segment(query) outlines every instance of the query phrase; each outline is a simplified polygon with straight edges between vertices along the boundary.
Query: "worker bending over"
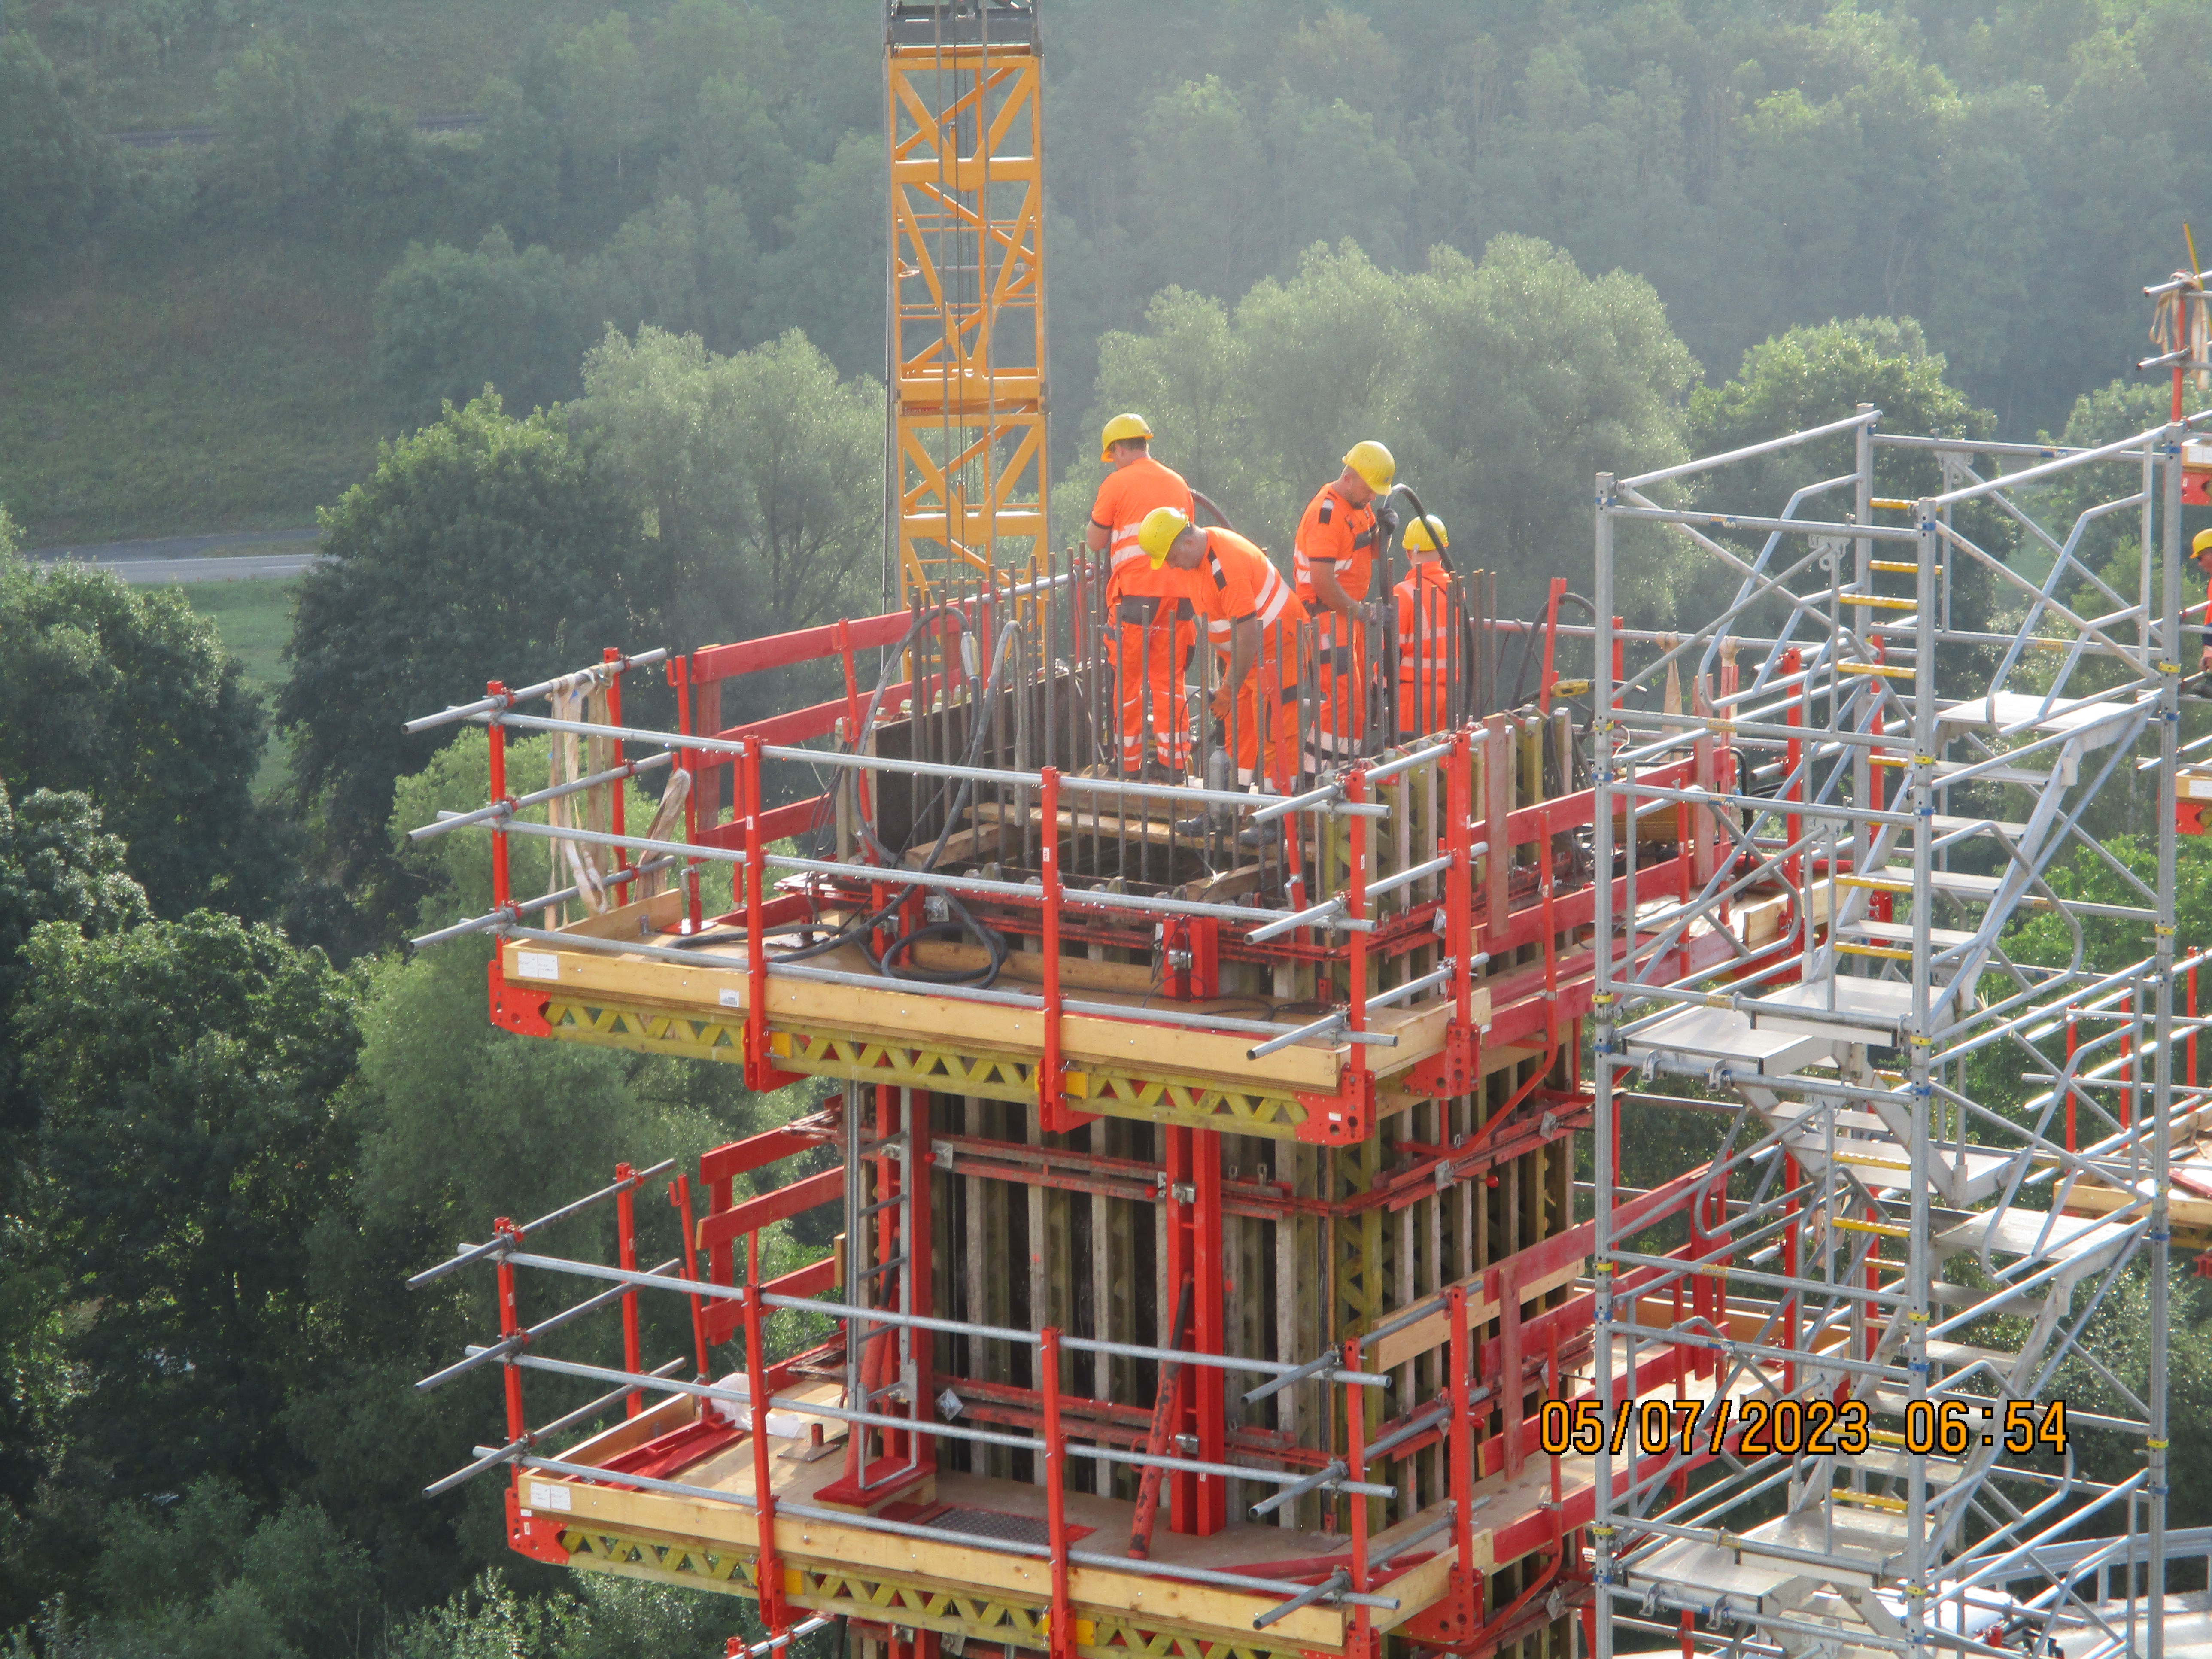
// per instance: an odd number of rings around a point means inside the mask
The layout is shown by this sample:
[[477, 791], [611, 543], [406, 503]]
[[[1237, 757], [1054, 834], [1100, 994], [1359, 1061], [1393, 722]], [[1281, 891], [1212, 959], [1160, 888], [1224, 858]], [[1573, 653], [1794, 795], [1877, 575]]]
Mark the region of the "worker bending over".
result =
[[1403, 738], [1440, 732], [1447, 727], [1452, 623], [1450, 575], [1440, 556], [1449, 539], [1441, 521], [1425, 514], [1414, 517], [1407, 526], [1401, 544], [1411, 562], [1407, 575], [1395, 586], [1398, 660], [1397, 690], [1398, 732]]
[[1340, 764], [1355, 753], [1366, 726], [1368, 666], [1361, 606], [1368, 598], [1375, 560], [1395, 527], [1395, 520], [1378, 498], [1388, 493], [1395, 479], [1395, 462], [1389, 449], [1376, 441], [1362, 441], [1346, 453], [1342, 473], [1312, 498], [1299, 524], [1293, 549], [1297, 597], [1316, 618], [1318, 695], [1313, 757], [1316, 768]]
[[1141, 414], [1124, 413], [1106, 422], [1102, 434], [1102, 459], [1112, 469], [1099, 486], [1085, 539], [1090, 550], [1109, 554], [1109, 571], [1104, 599], [1106, 647], [1115, 672], [1120, 765], [1125, 774], [1138, 775], [1148, 762], [1170, 776], [1184, 770], [1188, 748], [1183, 708], [1184, 665], [1196, 641], [1194, 618], [1177, 578], [1147, 562], [1139, 544], [1139, 530], [1149, 512], [1171, 507], [1188, 519], [1195, 515], [1192, 495], [1184, 478], [1149, 455], [1152, 430]]
[[1297, 706], [1297, 642], [1309, 615], [1261, 549], [1231, 530], [1194, 527], [1187, 514], [1168, 507], [1150, 513], [1141, 529], [1141, 547], [1152, 569], [1181, 576], [1198, 612], [1204, 617], [1222, 669], [1210, 712], [1233, 737], [1240, 785], [1261, 776], [1263, 788], [1272, 793], [1293, 793], [1299, 764]]

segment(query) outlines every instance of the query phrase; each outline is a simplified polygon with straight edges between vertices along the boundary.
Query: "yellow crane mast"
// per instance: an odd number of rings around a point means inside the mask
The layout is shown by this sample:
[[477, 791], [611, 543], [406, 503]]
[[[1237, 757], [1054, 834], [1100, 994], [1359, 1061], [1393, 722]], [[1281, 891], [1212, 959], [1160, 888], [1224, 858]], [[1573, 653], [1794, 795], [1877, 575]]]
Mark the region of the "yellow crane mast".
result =
[[885, 11], [890, 216], [888, 369], [890, 415], [887, 538], [896, 537], [900, 607], [927, 604], [999, 571], [1024, 568], [1046, 544], [1047, 476], [1042, 85], [1042, 47], [1034, 0], [889, 0]]

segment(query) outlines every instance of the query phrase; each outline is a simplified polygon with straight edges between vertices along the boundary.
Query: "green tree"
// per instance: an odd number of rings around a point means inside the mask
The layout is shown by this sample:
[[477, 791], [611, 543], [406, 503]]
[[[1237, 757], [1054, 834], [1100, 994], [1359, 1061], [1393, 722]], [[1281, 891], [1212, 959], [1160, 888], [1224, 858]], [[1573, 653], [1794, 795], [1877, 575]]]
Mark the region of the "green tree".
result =
[[451, 732], [406, 735], [405, 720], [480, 696], [489, 678], [526, 685], [597, 659], [602, 645], [662, 643], [650, 633], [670, 591], [641, 557], [637, 512], [616, 478], [553, 413], [513, 419], [490, 392], [381, 449], [375, 472], [321, 514], [326, 561], [302, 580], [287, 657], [292, 672], [280, 699], [281, 718], [295, 729], [295, 786], [316, 811], [337, 878], [362, 896], [374, 925], [389, 927], [413, 909], [412, 899], [385, 885], [399, 876], [385, 837], [395, 779], [422, 766]]
[[748, 325], [750, 338], [765, 340], [795, 326], [845, 375], [879, 372], [884, 358], [884, 274], [887, 258], [882, 137], [854, 132], [841, 139], [830, 160], [808, 165], [797, 203], [779, 228], [781, 245], [761, 259], [758, 295]]
[[125, 872], [121, 840], [100, 832], [98, 811], [83, 794], [37, 791], [17, 807], [0, 783], [0, 1629], [31, 1614], [52, 1563], [33, 1558], [64, 1528], [38, 1526], [30, 1517], [58, 1472], [67, 1443], [64, 1421], [75, 1387], [63, 1340], [67, 1273], [44, 1250], [27, 1188], [38, 1121], [31, 1100], [19, 1086], [17, 1052], [9, 1018], [31, 973], [22, 951], [32, 933], [44, 923], [71, 927], [88, 936], [107, 935], [147, 918], [144, 894]]
[[0, 726], [0, 779], [18, 794], [41, 788], [84, 791], [99, 808], [106, 826], [129, 844], [131, 867], [159, 915], [177, 915], [198, 904], [216, 903], [248, 915], [264, 913], [283, 885], [283, 863], [272, 822], [250, 795], [266, 738], [264, 711], [210, 622], [195, 615], [176, 592], [131, 587], [106, 573], [72, 564], [37, 570], [19, 556], [0, 556], [0, 690], [12, 713]]
[[270, 37], [252, 45], [216, 80], [224, 181], [245, 214], [265, 220], [284, 212], [307, 191], [323, 146], [324, 125], [319, 89], [303, 50], [283, 37]]
[[[1696, 391], [1691, 400], [1692, 444], [1698, 454], [1723, 452], [1848, 417], [1863, 403], [1881, 410], [1880, 430], [1955, 437], [1990, 437], [1996, 421], [1950, 382], [1946, 358], [1929, 349], [1923, 327], [1911, 318], [1863, 318], [1792, 329], [1747, 351], [1735, 379]], [[1855, 470], [1855, 439], [1847, 433], [1730, 467], [1695, 482], [1702, 501], [1715, 507], [1758, 514], [1780, 514], [1794, 492]], [[1951, 558], [1952, 622], [1961, 629], [1981, 629], [2018, 611], [2013, 591], [1972, 558]], [[1679, 583], [1667, 594], [1677, 622], [1707, 614], [1734, 597], [1738, 578], [1702, 556], [1682, 556], [1668, 567]], [[1876, 450], [1875, 495], [1881, 498], [1916, 500], [1947, 489], [1942, 465], [1925, 451]], [[1994, 509], [1972, 505], [1954, 516], [1958, 529], [2000, 561], [2010, 557], [2015, 533]], [[1796, 517], [1840, 521], [1852, 510], [1849, 487], [1800, 503]]]
[[644, 115], [642, 70], [626, 14], [617, 9], [576, 33], [556, 49], [559, 106], [571, 151], [580, 167], [611, 170], [617, 190], [623, 182], [627, 157], [640, 137]]
[[65, 1342], [83, 1377], [69, 1425], [79, 1454], [110, 1468], [122, 1492], [151, 1495], [208, 1473], [224, 1474], [270, 1501], [299, 1467], [283, 1433], [281, 1409], [293, 1378], [343, 1333], [319, 1328], [308, 1293], [304, 1237], [342, 1191], [352, 1147], [329, 1098], [351, 1072], [359, 1042], [357, 988], [313, 950], [295, 950], [274, 931], [205, 911], [91, 938], [64, 922], [38, 928], [25, 952], [32, 978], [14, 1013], [23, 1084], [38, 1115], [35, 1206], [50, 1253], [87, 1316]]
[[697, 339], [647, 327], [632, 342], [612, 330], [586, 361], [586, 415], [655, 526], [673, 584], [686, 595], [684, 629], [729, 638], [787, 629], [829, 619], [859, 600], [864, 566], [872, 584], [881, 532], [884, 394], [872, 380], [842, 382], [828, 360], [795, 331], [754, 350], [721, 357]]
[[27, 33], [0, 31], [0, 279], [23, 276], [73, 245], [87, 228], [112, 173], [111, 147], [94, 132], [64, 92], [53, 66]]
[[[1586, 278], [1562, 252], [1528, 239], [1498, 238], [1479, 264], [1443, 248], [1418, 274], [1388, 273], [1350, 244], [1310, 249], [1293, 279], [1259, 283], [1231, 313], [1200, 296], [1173, 289], [1155, 301], [1146, 334], [1107, 337], [1090, 420], [1093, 426], [1120, 408], [1144, 410], [1159, 434], [1158, 451], [1220, 503], [1242, 530], [1286, 560], [1298, 515], [1353, 441], [1377, 436], [1397, 455], [1401, 477], [1450, 528], [1455, 563], [1500, 570], [1508, 605], [1533, 605], [1551, 574], [1586, 579], [1590, 555], [1589, 479], [1599, 468], [1630, 471], [1664, 464], [1685, 453], [1681, 398], [1694, 368], [1648, 284], [1621, 273]], [[1086, 511], [1101, 471], [1089, 452], [1067, 470], [1060, 495], [1064, 515]]]
[[496, 386], [521, 406], [549, 404], [574, 394], [577, 362], [590, 337], [589, 302], [583, 284], [565, 262], [542, 246], [517, 250], [503, 228], [495, 225], [471, 253], [446, 245], [413, 246], [377, 287], [372, 309], [374, 373], [407, 416], [426, 418], [445, 401], [461, 401], [485, 386]]

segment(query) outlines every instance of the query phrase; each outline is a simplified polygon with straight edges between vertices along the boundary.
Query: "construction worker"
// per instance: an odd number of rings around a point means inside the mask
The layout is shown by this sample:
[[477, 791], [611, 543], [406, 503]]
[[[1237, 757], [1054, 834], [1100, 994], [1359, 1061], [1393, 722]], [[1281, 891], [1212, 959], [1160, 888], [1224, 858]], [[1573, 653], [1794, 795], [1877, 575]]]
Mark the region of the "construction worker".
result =
[[1408, 737], [1439, 732], [1449, 723], [1448, 701], [1452, 622], [1450, 577], [1441, 556], [1449, 538], [1441, 521], [1424, 514], [1407, 523], [1401, 544], [1411, 562], [1407, 575], [1395, 586], [1398, 653], [1397, 697], [1399, 735]]
[[1395, 520], [1382, 501], [1395, 481], [1395, 459], [1384, 445], [1372, 440], [1358, 442], [1345, 455], [1342, 472], [1313, 497], [1299, 523], [1293, 550], [1297, 597], [1316, 619], [1318, 691], [1314, 749], [1316, 767], [1339, 764], [1355, 753], [1366, 724], [1366, 653], [1361, 607], [1367, 599], [1376, 558], [1395, 528]]
[[1300, 743], [1297, 707], [1298, 634], [1310, 618], [1263, 550], [1225, 527], [1198, 528], [1178, 509], [1162, 507], [1149, 514], [1140, 529], [1140, 545], [1152, 569], [1182, 575], [1194, 607], [1204, 617], [1222, 668], [1209, 711], [1234, 738], [1238, 781], [1247, 785], [1258, 775], [1270, 792], [1291, 793], [1297, 777]]
[[1186, 660], [1196, 641], [1194, 619], [1176, 578], [1147, 563], [1137, 542], [1146, 514], [1166, 506], [1194, 517], [1194, 503], [1185, 479], [1150, 456], [1151, 428], [1142, 415], [1132, 412], [1116, 416], [1102, 428], [1102, 459], [1112, 469], [1099, 486], [1085, 539], [1090, 551], [1108, 553], [1110, 568], [1104, 597], [1106, 646], [1115, 669], [1120, 766], [1125, 774], [1138, 774], [1148, 764], [1171, 775], [1183, 771], [1188, 750], [1182, 707]]

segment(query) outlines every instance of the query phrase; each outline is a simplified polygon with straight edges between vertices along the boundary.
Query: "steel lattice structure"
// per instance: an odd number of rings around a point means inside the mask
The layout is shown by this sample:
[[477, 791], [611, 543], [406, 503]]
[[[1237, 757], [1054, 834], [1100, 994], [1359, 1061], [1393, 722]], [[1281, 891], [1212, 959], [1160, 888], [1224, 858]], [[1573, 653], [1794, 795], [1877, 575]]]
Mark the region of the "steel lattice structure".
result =
[[[1601, 1659], [1658, 1620], [1705, 1650], [1799, 1655], [1987, 1650], [2000, 1639], [2051, 1652], [2059, 1626], [2077, 1627], [2068, 1656], [2164, 1651], [2160, 1594], [2116, 1626], [2087, 1607], [2097, 1566], [2128, 1561], [2165, 1582], [2170, 1142], [2205, 1097], [2176, 1075], [2175, 933], [2175, 799], [2182, 680], [2182, 441], [2203, 416], [2082, 452], [1888, 434], [1865, 404], [1845, 421], [1638, 477], [1596, 480], [1595, 864], [1626, 874], [1627, 902], [1600, 932], [1595, 1001], [1596, 1396], [1611, 1401], [1654, 1347], [1700, 1346], [1716, 1399], [1763, 1400], [1803, 1431], [1810, 1402], [1864, 1403], [1872, 1443], [1863, 1456], [1726, 1446], [1719, 1474], [1686, 1491], [1672, 1454], [1601, 1447], [1592, 1553]], [[2047, 1422], [2054, 1379], [2108, 1292], [2132, 1271], [2148, 1276], [2150, 1382], [2113, 1420], [2145, 1453], [2140, 1473], [2101, 1487], [2008, 1426]], [[1734, 1105], [1686, 1259], [1654, 1255], [1623, 1224], [1617, 1134], [1643, 1076], [1692, 1084]], [[1612, 616], [1625, 531], [1686, 541], [1735, 591], [1711, 619], [1678, 641], [1630, 634]], [[2157, 776], [2156, 879], [2138, 876], [2087, 830], [2090, 801], [2138, 769]], [[1793, 896], [1780, 947], [1680, 973], [1669, 943], [1711, 933], [1754, 890]], [[1697, 884], [1637, 890], [1639, 824], [1654, 811], [1692, 819], [1725, 851]], [[1747, 465], [1790, 461], [1848, 438], [1854, 465], [1775, 505], [1740, 499]], [[2126, 903], [2088, 903], [2051, 872], [2084, 850], [2125, 890]], [[2008, 602], [2009, 629], [1955, 625], [1954, 599], [1970, 574]], [[2034, 912], [2073, 941], [2070, 961], [2016, 961], [2016, 924]], [[1940, 459], [1943, 489], [1905, 501], [1877, 493], [1881, 472]], [[2136, 933], [2141, 954], [2115, 972], [2087, 963], [2084, 929]], [[2035, 1084], [2023, 1106], [1978, 1099], [1975, 1073], [2001, 1062]], [[1988, 526], [2007, 526], [2050, 562], [2039, 582], [2008, 562]], [[2109, 523], [2129, 524], [2135, 558], [2091, 556]], [[1659, 708], [1669, 674], [1694, 681], [1690, 708]], [[2048, 527], [2035, 510], [2062, 487], [2071, 511]], [[1654, 770], [1688, 761], [1695, 783], [1661, 787]]]

